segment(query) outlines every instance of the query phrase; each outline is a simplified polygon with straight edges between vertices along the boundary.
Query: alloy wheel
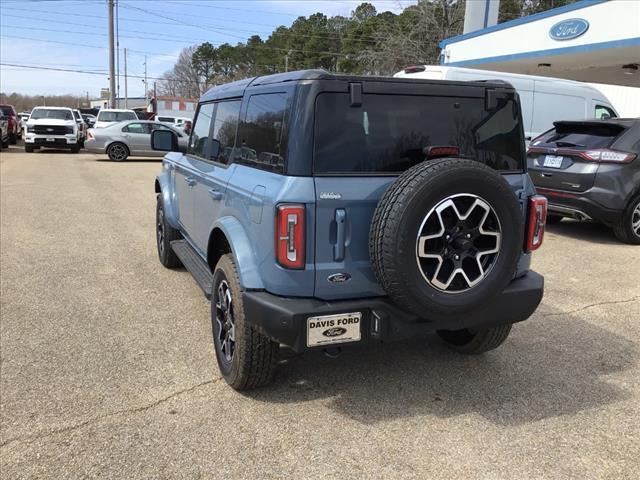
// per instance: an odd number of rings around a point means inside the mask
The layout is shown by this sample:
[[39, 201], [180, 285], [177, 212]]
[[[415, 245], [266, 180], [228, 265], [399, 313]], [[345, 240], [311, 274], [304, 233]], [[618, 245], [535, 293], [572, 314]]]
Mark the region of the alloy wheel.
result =
[[164, 214], [163, 208], [161, 205], [158, 209], [156, 227], [157, 237], [157, 241], [158, 249], [161, 255], [165, 254], [164, 253], [164, 249], [165, 245], [164, 244], [165, 237]]
[[216, 308], [215, 319], [218, 329], [217, 337], [221, 352], [227, 362], [231, 362], [235, 348], [235, 326], [233, 312], [232, 294], [227, 280], [223, 279], [218, 286], [215, 308]]
[[499, 254], [501, 241], [501, 230], [498, 218], [493, 208], [483, 198], [467, 193], [451, 195], [439, 202], [425, 217], [418, 231], [416, 253], [416, 258], [420, 272], [429, 285], [440, 291], [448, 293], [459, 293], [467, 291], [479, 284], [489, 273], [496, 262]]
[[110, 152], [109, 156], [114, 160], [116, 161], [120, 161], [124, 160], [127, 156], [127, 151], [126, 149], [123, 145], [117, 144], [110, 146]]
[[637, 236], [640, 237], [640, 200], [637, 205], [635, 207], [632, 213], [631, 218], [631, 225], [633, 233]]

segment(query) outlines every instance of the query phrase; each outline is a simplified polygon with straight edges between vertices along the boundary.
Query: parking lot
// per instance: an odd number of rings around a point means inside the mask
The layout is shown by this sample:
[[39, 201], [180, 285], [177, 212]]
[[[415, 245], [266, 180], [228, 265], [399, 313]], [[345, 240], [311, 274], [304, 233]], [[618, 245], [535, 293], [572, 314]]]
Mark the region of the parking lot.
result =
[[619, 243], [607, 228], [567, 221], [548, 229], [544, 247], [534, 257], [534, 269], [546, 276], [544, 303], [529, 321], [517, 325], [504, 347], [479, 357], [464, 357], [451, 353], [434, 338], [398, 344], [366, 346], [331, 360], [320, 353], [284, 360], [272, 385], [242, 395], [221, 381], [213, 353], [208, 302], [187, 271], [168, 271], [157, 262], [154, 232], [155, 197], [152, 182], [161, 165], [158, 160], [114, 163], [99, 155], [44, 151], [27, 155], [18, 145], [1, 154], [1, 418], [0, 468], [3, 478], [487, 478], [637, 478], [640, 436], [640, 248]]

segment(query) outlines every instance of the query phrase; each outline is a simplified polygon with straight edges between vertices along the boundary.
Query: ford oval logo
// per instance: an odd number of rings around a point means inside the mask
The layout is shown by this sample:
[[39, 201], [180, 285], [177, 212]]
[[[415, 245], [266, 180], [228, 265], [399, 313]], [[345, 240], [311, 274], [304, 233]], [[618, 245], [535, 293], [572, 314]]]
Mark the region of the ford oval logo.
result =
[[351, 275], [347, 273], [337, 273], [330, 275], [327, 279], [328, 281], [332, 283], [343, 283], [348, 281], [351, 277]]
[[322, 332], [322, 335], [326, 337], [336, 337], [344, 334], [348, 331], [344, 328], [340, 327], [332, 327]]
[[577, 18], [573, 19], [564, 20], [552, 26], [549, 32], [549, 34], [552, 39], [560, 41], [573, 39], [579, 37], [585, 33], [586, 33], [589, 28], [589, 22], [583, 19]]

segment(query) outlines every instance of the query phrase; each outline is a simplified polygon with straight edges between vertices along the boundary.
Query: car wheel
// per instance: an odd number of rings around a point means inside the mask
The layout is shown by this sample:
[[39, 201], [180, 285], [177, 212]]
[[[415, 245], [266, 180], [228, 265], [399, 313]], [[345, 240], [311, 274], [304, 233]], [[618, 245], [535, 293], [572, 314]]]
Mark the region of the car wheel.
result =
[[634, 245], [640, 245], [640, 195], [633, 199], [625, 210], [619, 222], [614, 227], [614, 233], [619, 240], [626, 243]]
[[161, 264], [167, 268], [175, 268], [183, 265], [171, 247], [171, 242], [181, 238], [180, 232], [172, 227], [167, 221], [164, 210], [163, 200], [161, 195], [157, 195], [156, 222], [156, 235], [158, 256]]
[[110, 145], [107, 150], [107, 153], [110, 159], [110, 160], [118, 162], [125, 161], [129, 155], [129, 151], [126, 145], [122, 143], [117, 142]]
[[30, 145], [25, 145], [25, 152], [28, 153], [32, 153], [34, 151], [34, 147]]
[[460, 353], [469, 354], [480, 354], [497, 348], [506, 340], [512, 328], [512, 324], [507, 324], [479, 330], [465, 329], [453, 331], [437, 331], [439, 336], [449, 348]]
[[559, 223], [562, 221], [563, 217], [560, 215], [549, 214], [551, 215], [547, 215], [546, 224], [550, 225], [554, 225]]
[[374, 271], [382, 287], [395, 302], [417, 315], [436, 321], [453, 321], [457, 317], [466, 316], [475, 309], [488, 303], [504, 290], [513, 277], [522, 248], [524, 233], [523, 214], [514, 192], [501, 175], [483, 164], [471, 160], [450, 158], [421, 163], [403, 173], [384, 194], [377, 207], [371, 224], [369, 249]]
[[78, 154], [80, 150], [80, 146], [77, 144], [70, 148], [71, 153]]
[[13, 145], [17, 144], [17, 135], [15, 134], [11, 134], [9, 138], [9, 143]]
[[244, 314], [242, 292], [236, 267], [231, 253], [221, 257], [214, 270], [211, 301], [211, 317], [215, 351], [219, 368], [225, 381], [233, 388], [240, 391], [256, 388], [268, 384], [273, 378], [277, 364], [279, 345], [263, 335], [247, 321]]

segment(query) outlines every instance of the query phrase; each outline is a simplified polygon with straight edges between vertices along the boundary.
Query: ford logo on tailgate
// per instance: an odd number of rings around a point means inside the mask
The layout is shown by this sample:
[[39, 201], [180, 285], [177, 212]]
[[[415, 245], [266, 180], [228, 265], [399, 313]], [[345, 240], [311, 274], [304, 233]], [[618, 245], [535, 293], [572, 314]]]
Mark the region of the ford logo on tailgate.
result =
[[583, 19], [576, 18], [562, 21], [552, 26], [549, 32], [550, 37], [555, 40], [568, 40], [576, 38], [584, 34], [589, 28], [589, 22]]

